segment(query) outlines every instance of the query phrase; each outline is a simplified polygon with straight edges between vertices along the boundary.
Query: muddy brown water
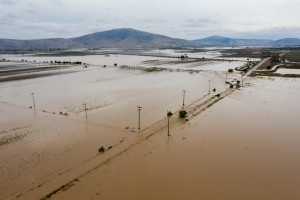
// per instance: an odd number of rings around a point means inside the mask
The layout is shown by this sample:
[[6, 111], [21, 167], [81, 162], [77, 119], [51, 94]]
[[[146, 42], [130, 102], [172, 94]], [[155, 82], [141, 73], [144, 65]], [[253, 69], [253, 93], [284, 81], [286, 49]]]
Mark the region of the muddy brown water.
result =
[[188, 122], [171, 124], [171, 137], [167, 137], [166, 129], [159, 132], [98, 169], [85, 176], [80, 178], [77, 184], [65, 191], [53, 196], [53, 199], [71, 199], [76, 197], [83, 199], [250, 199], [269, 200], [280, 199], [300, 199], [299, 187], [300, 183], [299, 134], [299, 95], [300, 84], [298, 79], [288, 79], [260, 80], [253, 80], [254, 85], [231, 94], [212, 107]]
[[[79, 174], [83, 173], [91, 167], [120, 152], [140, 138], [137, 128], [138, 115], [136, 106], [142, 106], [141, 119], [142, 130], [166, 116], [167, 110], [175, 111], [181, 108], [183, 95], [182, 90], [186, 90], [185, 103], [188, 104], [208, 93], [208, 80], [211, 80], [211, 87], [221, 91], [228, 87], [224, 82], [225, 74], [221, 72], [205, 72], [199, 73], [177, 72], [157, 72], [149, 73], [138, 70], [126, 70], [110, 67], [105, 68], [99, 67], [90, 67], [86, 69], [82, 68], [73, 70], [77, 73], [72, 73], [29, 79], [4, 82], [0, 84], [0, 132], [1, 144], [0, 148], [1, 176], [0, 186], [1, 190], [1, 199], [27, 198], [26, 194], [35, 199], [41, 197]], [[101, 146], [114, 147], [103, 156], [99, 155], [98, 150]], [[88, 113], [88, 119], [85, 118], [83, 103], [87, 103]], [[31, 93], [34, 93], [36, 108], [35, 110]], [[238, 78], [239, 74], [232, 74], [231, 79]]]
[[[138, 70], [125, 70], [114, 68], [91, 67], [87, 69], [80, 69], [78, 73], [64, 74], [40, 78], [0, 83], [0, 141], [5, 141], [0, 147], [1, 178], [0, 183], [0, 199], [39, 199], [46, 196], [75, 178], [73, 185], [52, 195], [52, 199], [232, 199], [299, 199], [300, 195], [298, 191], [300, 162], [298, 155], [299, 149], [299, 103], [300, 97], [298, 92], [300, 88], [299, 79], [267, 78], [250, 78], [244, 80], [251, 84], [230, 94], [200, 114], [186, 122], [176, 120], [176, 115], [172, 116], [171, 137], [167, 137], [166, 128], [158, 126], [157, 121], [165, 119], [167, 110], [175, 112], [182, 107], [182, 90], [186, 90], [186, 105], [208, 94], [208, 80], [211, 80], [211, 88], [216, 88], [218, 92], [209, 94], [214, 95], [229, 88], [224, 82], [225, 74], [221, 72], [188, 73], [184, 72], [157, 72], [149, 73]], [[137, 106], [142, 106], [141, 132], [137, 131]], [[35, 93], [36, 113], [32, 107], [31, 91]], [[88, 119], [85, 118], [83, 103], [88, 103]], [[111, 149], [102, 154], [97, 152], [100, 146]], [[230, 81], [241, 76], [233, 74], [228, 77]], [[152, 136], [146, 139], [144, 133], [150, 130]], [[60, 115], [59, 112], [68, 113], [68, 116]]]

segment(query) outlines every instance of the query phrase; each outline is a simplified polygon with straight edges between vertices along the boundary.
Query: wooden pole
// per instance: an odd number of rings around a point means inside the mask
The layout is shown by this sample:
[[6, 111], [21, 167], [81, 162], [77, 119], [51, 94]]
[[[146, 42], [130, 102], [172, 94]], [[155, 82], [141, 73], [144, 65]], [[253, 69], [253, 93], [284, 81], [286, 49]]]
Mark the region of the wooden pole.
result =
[[140, 112], [142, 108], [143, 107], [137, 106], [138, 110], [138, 130], [140, 130]]

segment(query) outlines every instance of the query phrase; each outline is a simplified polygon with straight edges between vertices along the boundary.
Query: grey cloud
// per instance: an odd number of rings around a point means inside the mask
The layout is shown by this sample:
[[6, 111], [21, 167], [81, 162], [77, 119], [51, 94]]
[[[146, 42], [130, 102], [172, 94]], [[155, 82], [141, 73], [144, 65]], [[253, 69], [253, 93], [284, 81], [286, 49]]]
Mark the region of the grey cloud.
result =
[[56, 5], [63, 5], [63, 2], [60, 0], [50, 0], [50, 2]]
[[20, 1], [18, 0], [0, 0], [0, 4], [7, 5], [14, 5]]
[[[220, 0], [204, 2], [205, 1], [187, 0], [183, 10], [182, 2], [178, 0], [168, 0], [164, 1], [154, 0], [132, 0], [126, 1], [116, 0], [104, 1], [88, 0], [82, 1], [60, 0], [48, 0], [44, 1], [32, 0], [0, 0], [0, 6], [4, 7], [0, 13], [0, 37], [7, 37], [23, 39], [27, 39], [51, 37], [73, 37], [95, 32], [118, 28], [132, 28], [144, 31], [165, 35], [172, 37], [187, 39], [196, 39], [213, 35], [221, 35], [229, 37], [265, 38], [294, 37], [299, 37], [300, 33], [299, 22], [299, 12], [295, 11], [300, 4], [298, 0], [278, 0], [277, 7], [269, 0], [263, 4], [267, 5], [269, 1], [272, 12], [267, 12], [263, 9], [256, 9], [256, 2], [260, 2], [260, 0], [255, 0], [246, 4], [251, 7], [247, 7], [242, 3], [237, 3], [237, 0], [226, 0], [226, 2]], [[287, 1], [289, 1], [294, 7], [285, 7]], [[69, 5], [67, 10], [62, 5]], [[221, 4], [218, 8], [214, 4]], [[280, 7], [285, 6], [284, 9]]]
[[156, 19], [150, 18], [148, 19], [142, 19], [140, 20], [142, 24], [143, 23], [164, 23], [167, 21], [162, 19]]
[[300, 26], [275, 26], [273, 27], [267, 27], [260, 29], [252, 31], [246, 32], [238, 32], [236, 31], [232, 34], [236, 34], [241, 37], [253, 38], [273, 39], [278, 39], [292, 37], [294, 38], [297, 37], [299, 38], [300, 32]]
[[183, 26], [188, 27], [200, 27], [213, 25], [217, 23], [216, 21], [211, 19], [205, 18], [200, 18], [196, 19], [191, 19], [185, 20], [182, 24]]

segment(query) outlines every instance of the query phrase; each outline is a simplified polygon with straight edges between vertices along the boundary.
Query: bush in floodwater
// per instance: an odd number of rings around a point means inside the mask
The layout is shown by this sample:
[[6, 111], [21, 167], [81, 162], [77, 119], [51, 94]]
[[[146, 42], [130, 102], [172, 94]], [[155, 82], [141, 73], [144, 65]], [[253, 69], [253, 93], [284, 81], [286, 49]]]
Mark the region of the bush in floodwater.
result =
[[233, 84], [230, 84], [230, 88], [233, 88]]
[[267, 66], [267, 70], [270, 70], [271, 68], [271, 66]]
[[60, 111], [59, 114], [61, 115], [68, 116], [68, 113], [64, 113]]
[[101, 153], [105, 152], [105, 148], [102, 146], [101, 146], [98, 151]]
[[233, 72], [233, 69], [228, 69], [228, 72]]
[[180, 110], [182, 111], [179, 111], [179, 118], [185, 118], [187, 114], [188, 113], [184, 110]]

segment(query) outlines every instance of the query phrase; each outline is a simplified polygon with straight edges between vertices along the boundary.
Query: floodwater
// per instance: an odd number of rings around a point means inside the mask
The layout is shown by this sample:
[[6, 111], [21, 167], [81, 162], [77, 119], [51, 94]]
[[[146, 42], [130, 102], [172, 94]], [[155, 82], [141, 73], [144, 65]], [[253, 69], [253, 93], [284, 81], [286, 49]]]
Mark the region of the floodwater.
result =
[[[73, 56], [36, 56], [31, 54], [19, 55], [1, 55], [0, 59], [4, 58], [8, 60], [17, 61], [25, 60], [33, 62], [34, 61], [41, 63], [45, 62], [64, 61], [69, 61], [74, 62], [79, 61], [93, 65], [104, 66], [114, 66], [115, 63], [119, 66], [128, 66], [143, 67], [147, 68], [156, 67], [167, 69], [201, 70], [222, 71], [226, 71], [231, 68], [232, 69], [244, 65], [246, 62], [247, 58], [239, 58], [234, 60], [230, 58], [228, 60], [221, 58], [217, 58], [217, 52], [203, 53], [205, 54], [212, 55], [204, 58], [215, 58], [218, 60], [201, 61], [203, 60], [190, 59], [191, 62], [185, 62], [188, 60], [182, 60], [177, 58], [161, 57], [146, 56], [130, 55], [119, 55], [111, 54], [110, 56], [102, 55]], [[191, 55], [187, 53], [191, 58], [202, 58], [202, 56], [195, 53]], [[174, 50], [163, 50], [169, 52], [168, 56], [178, 56], [174, 52]]]
[[[299, 95], [300, 83], [298, 79], [278, 78], [246, 78], [244, 87], [238, 90], [229, 90], [225, 80], [226, 74], [213, 65], [208, 71], [161, 71], [147, 72], [143, 70], [122, 69], [117, 67], [101, 67], [109, 62], [114, 63], [113, 58], [119, 58], [121, 63], [150, 67], [151, 59], [155, 59], [167, 66], [166, 58], [131, 56], [106, 57], [102, 56], [62, 57], [10, 56], [4, 55], [7, 60], [35, 60], [40, 63], [0, 62], [0, 75], [9, 76], [11, 71], [18, 70], [19, 75], [29, 74], [25, 69], [31, 68], [30, 73], [56, 73], [47, 76], [25, 77], [21, 79], [0, 82], [0, 199], [39, 199], [51, 193], [51, 199], [213, 199], [289, 199], [299, 199], [300, 172], [299, 146]], [[93, 64], [86, 68], [72, 65], [66, 67], [67, 73], [57, 74], [57, 68], [48, 68], [55, 65], [41, 63], [57, 59], [61, 61], [81, 61]], [[178, 112], [183, 106], [184, 99], [185, 109], [194, 110], [196, 114], [190, 114], [187, 120], [178, 120]], [[200, 105], [224, 91], [228, 95], [203, 109]], [[168, 110], [174, 112], [170, 126], [171, 137], [167, 137], [166, 116]], [[238, 73], [229, 73], [226, 81], [234, 82], [241, 77]], [[138, 130], [138, 106], [142, 106], [140, 122], [141, 130]], [[101, 146], [105, 147], [105, 153], [97, 152]], [[235, 62], [228, 62], [228, 67], [233, 68]], [[53, 194], [61, 186], [65, 187]], [[211, 92], [214, 87], [217, 92]]]
[[276, 73], [283, 74], [300, 74], [300, 69], [289, 69], [281, 68], [277, 70]]
[[71, 199], [75, 197], [83, 199], [205, 199], [209, 200], [218, 199], [230, 200], [235, 199], [254, 200], [279, 200], [283, 199], [292, 200], [300, 198], [300, 172], [299, 143], [300, 137], [299, 132], [300, 126], [298, 121], [300, 117], [299, 110], [300, 97], [298, 92], [300, 88], [300, 83], [298, 79], [274, 79], [262, 80], [250, 80], [254, 85], [235, 92], [201, 114], [186, 123], [178, 122], [171, 125], [171, 137], [167, 137], [167, 130], [163, 129], [151, 137], [135, 146], [111, 161], [80, 178], [77, 184], [66, 191], [54, 195], [52, 199]]
[[[17, 196], [26, 198], [26, 193], [37, 195], [33, 199], [39, 198], [59, 185], [64, 183], [68, 178], [84, 171], [81, 167], [85, 165], [87, 160], [97, 160], [98, 150], [102, 145], [106, 148], [112, 145], [114, 154], [121, 151], [139, 138], [137, 106], [141, 106], [141, 130], [145, 129], [166, 116], [167, 110], [176, 111], [182, 107], [183, 101], [183, 90], [186, 91], [184, 100], [186, 105], [207, 94], [209, 89], [216, 88], [216, 93], [224, 90], [229, 87], [225, 83], [225, 74], [221, 72], [201, 72], [197, 73], [185, 72], [146, 72], [142, 70], [135, 70], [121, 69], [114, 67], [104, 67], [91, 66], [87, 68], [80, 66], [70, 66], [70, 73], [57, 74], [52, 76], [28, 77], [24, 79], [0, 82], [0, 133], [1, 143], [0, 147], [1, 177], [0, 185], [1, 191], [1, 199], [13, 199]], [[1, 64], [5, 73], [29, 65], [35, 69], [43, 69], [40, 63], [31, 63], [24, 64], [10, 62]], [[238, 78], [239, 74], [231, 74], [227, 79], [231, 80]], [[76, 173], [72, 169], [76, 170], [78, 166], [80, 171]], [[84, 103], [87, 107], [87, 120]], [[15, 68], [8, 67], [8, 63]], [[100, 156], [100, 161], [104, 158]]]

